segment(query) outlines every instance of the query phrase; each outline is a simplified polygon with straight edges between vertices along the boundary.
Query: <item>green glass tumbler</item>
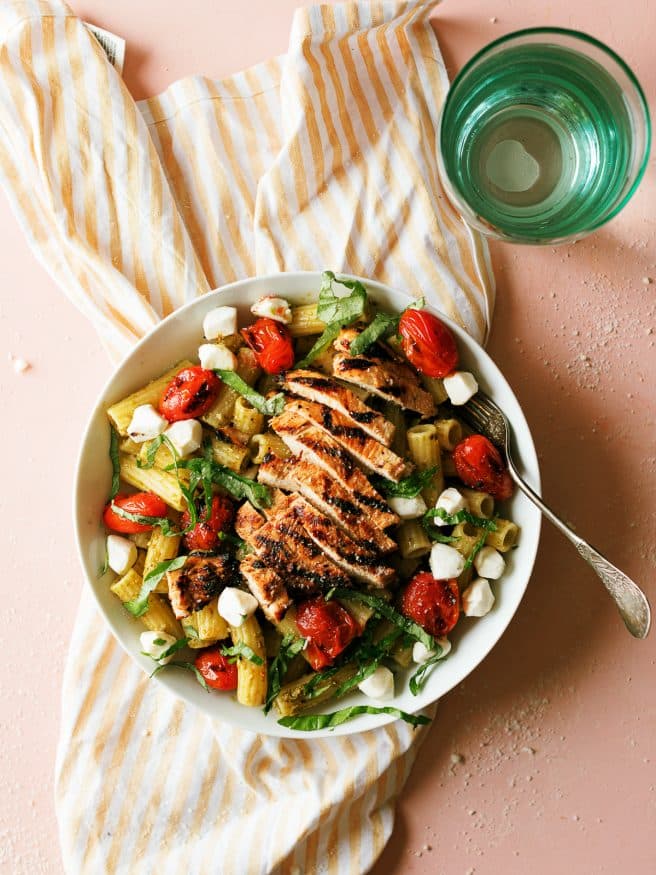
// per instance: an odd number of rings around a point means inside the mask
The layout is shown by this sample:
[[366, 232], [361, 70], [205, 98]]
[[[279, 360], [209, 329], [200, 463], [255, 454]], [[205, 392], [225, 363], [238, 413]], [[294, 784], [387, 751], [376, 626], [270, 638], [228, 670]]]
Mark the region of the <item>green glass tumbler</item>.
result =
[[644, 94], [633, 72], [613, 51], [587, 34], [556, 28], [535, 28], [512, 33], [489, 44], [466, 64], [449, 89], [441, 114], [438, 157], [441, 179], [450, 200], [468, 223], [491, 236], [515, 242], [538, 244], [565, 242], [585, 236], [617, 214], [635, 192], [647, 166], [651, 137], [650, 118]]

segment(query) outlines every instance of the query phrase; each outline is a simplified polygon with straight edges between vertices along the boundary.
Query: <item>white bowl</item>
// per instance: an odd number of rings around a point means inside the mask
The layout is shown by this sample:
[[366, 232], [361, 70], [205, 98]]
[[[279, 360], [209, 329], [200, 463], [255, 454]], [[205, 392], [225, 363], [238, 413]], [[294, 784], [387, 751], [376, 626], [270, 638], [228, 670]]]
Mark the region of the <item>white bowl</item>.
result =
[[[319, 272], [299, 272], [249, 279], [227, 285], [180, 308], [137, 344], [106, 384], [91, 415], [83, 438], [76, 475], [74, 514], [78, 549], [84, 572], [101, 611], [118, 641], [146, 673], [152, 672], [153, 662], [140, 654], [139, 632], [144, 628], [123, 609], [118, 599], [110, 592], [111, 574], [98, 578], [104, 555], [104, 534], [99, 521], [111, 483], [111, 465], [108, 457], [109, 429], [105, 411], [112, 404], [167, 370], [177, 360], [196, 357], [205, 312], [220, 304], [238, 307], [241, 325], [248, 324], [250, 305], [265, 292], [281, 295], [298, 304], [316, 300], [321, 276]], [[508, 555], [508, 568], [502, 579], [495, 584], [496, 602], [492, 611], [482, 619], [461, 619], [451, 637], [453, 648], [448, 658], [436, 666], [419, 696], [413, 696], [402, 676], [397, 682], [397, 695], [391, 704], [405, 711], [416, 712], [431, 704], [461, 682], [484, 658], [499, 639], [518, 608], [531, 574], [539, 540], [541, 514], [519, 491], [510, 502], [509, 515], [521, 528], [520, 546]], [[378, 727], [395, 719], [388, 715], [363, 715], [332, 730], [302, 733], [278, 725], [274, 710], [266, 717], [260, 709], [239, 706], [232, 694], [204, 692], [190, 673], [164, 670], [149, 683], [159, 683], [208, 715], [262, 734], [292, 737], [351, 734]], [[439, 314], [457, 336], [462, 363], [475, 373], [481, 385], [505, 411], [513, 427], [519, 469], [536, 489], [540, 487], [538, 464], [532, 437], [521, 409], [506, 380], [484, 350], [460, 328]], [[363, 280], [374, 300], [387, 310], [399, 313], [408, 303], [410, 296], [381, 284]], [[330, 711], [357, 703], [376, 704], [357, 692], [336, 703], [329, 703], [323, 710]]]

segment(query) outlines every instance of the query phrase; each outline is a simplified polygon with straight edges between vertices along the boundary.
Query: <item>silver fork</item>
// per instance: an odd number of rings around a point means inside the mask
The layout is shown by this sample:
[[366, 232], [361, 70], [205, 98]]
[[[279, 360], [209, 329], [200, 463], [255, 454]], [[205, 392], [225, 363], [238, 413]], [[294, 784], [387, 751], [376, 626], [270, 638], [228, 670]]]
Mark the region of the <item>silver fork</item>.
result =
[[487, 395], [480, 391], [458, 411], [463, 419], [478, 432], [483, 434], [499, 447], [505, 450], [510, 474], [517, 485], [532, 502], [540, 509], [544, 516], [572, 542], [581, 556], [594, 570], [615, 602], [627, 629], [635, 638], [644, 638], [648, 633], [651, 621], [649, 604], [644, 593], [632, 580], [571, 529], [543, 502], [541, 498], [521, 477], [512, 458], [510, 425], [504, 413]]

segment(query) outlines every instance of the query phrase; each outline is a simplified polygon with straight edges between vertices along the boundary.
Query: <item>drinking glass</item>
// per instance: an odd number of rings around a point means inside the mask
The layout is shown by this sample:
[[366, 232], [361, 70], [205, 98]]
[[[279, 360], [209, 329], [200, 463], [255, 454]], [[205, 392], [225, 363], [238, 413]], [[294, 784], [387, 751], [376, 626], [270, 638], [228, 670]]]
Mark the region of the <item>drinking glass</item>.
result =
[[588, 34], [557, 28], [537, 28], [514, 32], [489, 44], [467, 63], [452, 84], [442, 110], [439, 135], [439, 170], [447, 195], [466, 221], [486, 234], [513, 242], [542, 244], [569, 241], [584, 236], [614, 217], [634, 194], [646, 167], [651, 139], [650, 118], [644, 94], [634, 74], [618, 55]]

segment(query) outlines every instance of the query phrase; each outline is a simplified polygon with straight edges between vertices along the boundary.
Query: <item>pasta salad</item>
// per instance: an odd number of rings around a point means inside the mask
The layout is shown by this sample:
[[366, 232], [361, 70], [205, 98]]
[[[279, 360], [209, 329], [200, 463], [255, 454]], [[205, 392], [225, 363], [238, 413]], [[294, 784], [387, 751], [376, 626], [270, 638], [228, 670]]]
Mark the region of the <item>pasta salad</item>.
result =
[[[458, 408], [478, 391], [475, 375], [460, 369], [456, 340], [448, 326], [416, 302], [397, 315], [377, 310], [361, 282], [325, 272], [317, 302], [293, 307], [283, 297], [265, 296], [252, 305], [252, 323], [240, 328], [235, 307], [218, 306], [208, 312], [199, 326], [198, 360], [185, 360], [108, 409], [113, 486], [102, 516], [107, 533], [105, 569], [115, 573], [111, 589], [142, 627], [141, 651], [153, 661], [154, 673], [175, 668], [189, 671], [207, 691], [233, 692], [242, 705], [276, 710], [281, 725], [303, 731], [335, 726], [362, 713], [387, 713], [415, 725], [427, 722], [426, 716], [407, 713], [388, 704], [405, 678], [415, 696], [452, 648], [448, 637], [462, 616], [482, 617], [493, 608], [495, 583], [504, 573], [507, 552], [517, 544], [519, 527], [498, 513], [496, 504], [512, 497], [513, 485], [500, 453], [485, 436], [471, 433], [458, 417]], [[372, 702], [316, 714], [318, 709], [358, 688]]]

